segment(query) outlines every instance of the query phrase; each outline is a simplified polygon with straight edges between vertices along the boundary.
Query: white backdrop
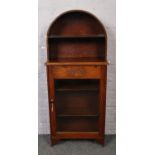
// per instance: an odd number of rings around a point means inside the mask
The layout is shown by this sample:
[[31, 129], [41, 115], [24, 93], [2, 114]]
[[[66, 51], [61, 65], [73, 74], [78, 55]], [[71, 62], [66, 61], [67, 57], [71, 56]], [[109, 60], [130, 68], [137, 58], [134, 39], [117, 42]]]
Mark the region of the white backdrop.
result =
[[115, 134], [116, 130], [116, 75], [115, 77], [116, 71], [116, 17], [115, 19], [116, 13], [115, 14], [116, 8], [115, 0], [93, 0], [95, 1], [87, 0], [70, 0], [72, 1], [66, 0], [39, 0], [39, 9], [38, 38], [39, 43], [38, 58], [38, 94], [38, 98], [39, 96], [38, 103], [38, 121], [39, 119], [38, 126], [38, 133], [41, 134], [49, 134], [49, 126], [48, 103], [47, 91], [46, 74], [46, 69], [44, 65], [44, 63], [46, 60], [45, 35], [46, 37], [47, 30], [51, 22], [60, 14], [68, 10], [78, 9], [83, 10], [89, 11], [91, 13], [97, 16], [98, 19], [102, 22], [106, 29], [108, 37], [108, 59], [112, 63], [108, 67], [107, 99], [106, 120], [106, 134]]

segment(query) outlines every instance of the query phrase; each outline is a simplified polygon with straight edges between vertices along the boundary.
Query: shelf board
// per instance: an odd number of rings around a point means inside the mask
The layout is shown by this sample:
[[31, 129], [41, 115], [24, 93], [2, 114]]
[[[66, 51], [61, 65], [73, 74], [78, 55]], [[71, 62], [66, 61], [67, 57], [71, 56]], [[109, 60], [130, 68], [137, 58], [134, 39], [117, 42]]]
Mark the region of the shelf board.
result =
[[99, 89], [94, 87], [94, 88], [90, 86], [90, 88], [79, 88], [81, 87], [77, 88], [78, 87], [74, 88], [70, 87], [66, 88], [68, 87], [64, 88], [66, 87], [62, 88], [57, 88], [56, 91], [99, 91]]
[[64, 111], [59, 108], [59, 110], [57, 110], [57, 112], [56, 116], [59, 117], [63, 117], [61, 118], [66, 117], [78, 117], [76, 118], [80, 117], [78, 118], [82, 117], [86, 117], [90, 118], [93, 117], [91, 118], [98, 117], [99, 115], [99, 113], [97, 108], [92, 106], [92, 108], [95, 108], [95, 110], [89, 108], [87, 111], [85, 107], [84, 106], [85, 110], [82, 109], [82, 106], [81, 108], [77, 107], [75, 110], [75, 108], [71, 108], [66, 111]]
[[70, 132], [64, 131], [66, 132], [62, 131], [57, 131], [57, 135], [59, 138], [68, 139], [68, 138], [73, 139], [87, 139], [98, 138], [96, 137], [100, 138], [99, 133], [99, 131], [93, 132], [88, 131], [86, 132], [82, 131]]
[[53, 58], [50, 62], [47, 62], [44, 64], [48, 66], [49, 65], [107, 65], [110, 63], [102, 58]]
[[92, 114], [88, 115], [65, 115], [67, 114], [63, 115], [65, 114], [61, 115], [63, 114], [58, 114], [57, 117], [98, 117], [100, 115], [96, 114], [97, 115], [93, 114], [95, 115]]
[[99, 34], [101, 35], [54, 35], [48, 36], [48, 39], [101, 39], [105, 38], [105, 35], [103, 34]]

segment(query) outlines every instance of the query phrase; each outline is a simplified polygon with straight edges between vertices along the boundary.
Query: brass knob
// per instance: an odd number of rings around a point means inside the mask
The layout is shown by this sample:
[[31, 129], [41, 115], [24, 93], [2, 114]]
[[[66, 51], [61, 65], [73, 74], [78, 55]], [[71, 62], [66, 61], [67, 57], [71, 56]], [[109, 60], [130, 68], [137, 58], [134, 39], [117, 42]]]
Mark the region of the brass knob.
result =
[[54, 99], [51, 99], [51, 102], [54, 102]]

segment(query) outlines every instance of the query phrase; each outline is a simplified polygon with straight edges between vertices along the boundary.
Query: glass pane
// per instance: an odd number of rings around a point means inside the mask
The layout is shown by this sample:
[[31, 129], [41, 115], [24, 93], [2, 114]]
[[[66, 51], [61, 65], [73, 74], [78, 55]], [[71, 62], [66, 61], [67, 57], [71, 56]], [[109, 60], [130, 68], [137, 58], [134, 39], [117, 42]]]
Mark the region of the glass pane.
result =
[[56, 80], [55, 83], [55, 91], [56, 89], [55, 96], [56, 114], [57, 122], [57, 130], [60, 131], [98, 131], [98, 126], [99, 106], [99, 80], [87, 80], [83, 79], [85, 80]]

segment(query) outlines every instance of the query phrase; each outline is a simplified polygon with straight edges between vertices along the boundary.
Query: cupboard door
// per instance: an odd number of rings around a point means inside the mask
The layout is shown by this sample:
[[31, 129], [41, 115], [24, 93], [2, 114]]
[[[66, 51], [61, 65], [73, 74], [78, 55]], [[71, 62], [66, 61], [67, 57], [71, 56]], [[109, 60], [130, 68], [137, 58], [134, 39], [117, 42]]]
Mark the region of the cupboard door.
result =
[[63, 80], [58, 79], [60, 80], [55, 80], [55, 99], [56, 111], [57, 131], [60, 132], [99, 132], [99, 84], [99, 80], [91, 79], [73, 79], [75, 80], [67, 79]]

